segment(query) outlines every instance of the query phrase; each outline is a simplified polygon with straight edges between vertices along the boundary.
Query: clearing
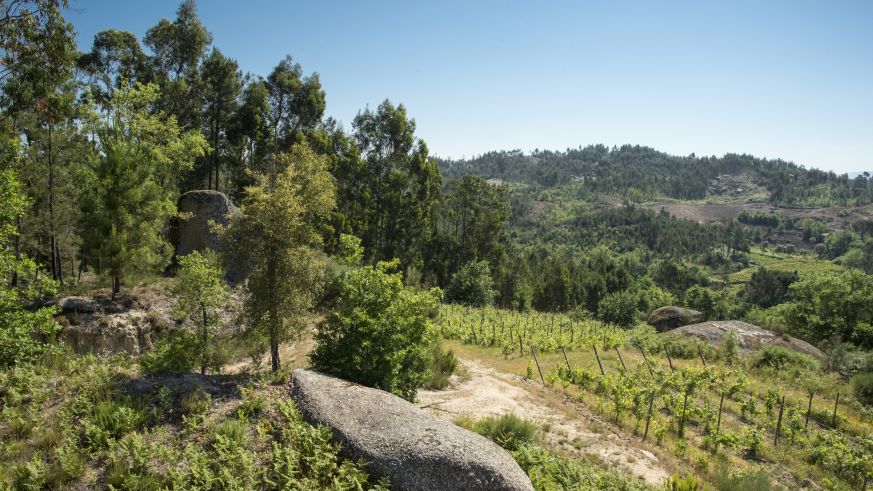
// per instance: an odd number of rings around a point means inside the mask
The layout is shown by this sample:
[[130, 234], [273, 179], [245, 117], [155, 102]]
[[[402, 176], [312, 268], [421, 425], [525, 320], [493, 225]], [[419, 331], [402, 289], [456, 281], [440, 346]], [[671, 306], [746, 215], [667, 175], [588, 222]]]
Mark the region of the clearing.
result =
[[655, 486], [660, 486], [673, 471], [673, 466], [659, 458], [644, 444], [624, 432], [618, 431], [601, 417], [565, 395], [544, 390], [533, 382], [517, 375], [501, 372], [477, 360], [460, 359], [462, 377], [453, 376], [449, 387], [441, 391], [418, 391], [418, 405], [445, 420], [453, 421], [460, 417], [480, 418], [511, 413], [534, 422], [542, 428], [546, 445], [578, 458], [586, 458], [601, 462], [610, 468], [623, 470]]

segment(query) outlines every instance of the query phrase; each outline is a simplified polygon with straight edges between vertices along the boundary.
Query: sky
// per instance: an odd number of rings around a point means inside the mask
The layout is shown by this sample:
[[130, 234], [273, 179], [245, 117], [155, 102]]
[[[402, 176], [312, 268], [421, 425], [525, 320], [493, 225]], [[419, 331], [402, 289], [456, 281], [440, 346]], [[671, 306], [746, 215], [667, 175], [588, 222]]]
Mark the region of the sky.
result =
[[[327, 112], [349, 129], [354, 116], [365, 107], [374, 108], [385, 99], [404, 104], [433, 155], [453, 158], [472, 157], [491, 150], [560, 150], [599, 143], [608, 145], [639, 144], [677, 155], [721, 155], [732, 152], [793, 161], [798, 164], [841, 172], [873, 170], [873, 1], [740, 0], [727, 2], [495, 0], [383, 1], [198, 0], [198, 12], [222, 53], [237, 60], [243, 71], [265, 76], [288, 53], [307, 73], [318, 72], [327, 97]], [[80, 50], [89, 50], [95, 33], [110, 28], [130, 31], [140, 37], [162, 18], [173, 19], [180, 0], [71, 0], [66, 16], [78, 32]]]

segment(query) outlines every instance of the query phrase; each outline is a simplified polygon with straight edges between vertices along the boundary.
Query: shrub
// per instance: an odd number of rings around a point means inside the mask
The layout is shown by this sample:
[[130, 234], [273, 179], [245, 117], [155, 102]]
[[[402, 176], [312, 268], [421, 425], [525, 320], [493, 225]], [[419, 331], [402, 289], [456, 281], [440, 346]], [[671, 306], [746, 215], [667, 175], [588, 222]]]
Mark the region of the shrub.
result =
[[205, 413], [211, 407], [211, 395], [202, 388], [198, 386], [193, 390], [185, 394], [180, 401], [180, 408], [184, 415], [199, 415]]
[[431, 319], [442, 293], [438, 288], [427, 291], [415, 291], [404, 286], [400, 274], [391, 271], [399, 264], [396, 260], [388, 263], [383, 262], [375, 266], [366, 266], [349, 271], [343, 279], [335, 309], [319, 327], [315, 337], [318, 344], [310, 356], [313, 367], [362, 384], [391, 392], [408, 400], [413, 400], [416, 392], [428, 379], [428, 351], [435, 340], [435, 332]]
[[757, 368], [773, 368], [779, 370], [789, 367], [794, 367], [812, 370], [819, 369], [819, 363], [813, 358], [785, 347], [777, 345], [770, 345], [763, 348], [756, 353], [753, 360], [752, 365]]
[[138, 361], [144, 373], [148, 374], [159, 373], [175, 373], [190, 372], [198, 360], [190, 354], [197, 352], [199, 343], [196, 334], [192, 331], [185, 329], [176, 329], [168, 332], [166, 336], [159, 340], [152, 350], [140, 356]]
[[448, 385], [449, 379], [456, 369], [458, 364], [458, 361], [452, 350], [443, 351], [438, 342], [434, 343], [431, 349], [430, 355], [429, 372], [431, 374], [430, 378], [425, 384], [425, 388], [435, 390], [443, 389]]
[[521, 418], [513, 414], [505, 414], [499, 417], [490, 417], [484, 418], [478, 421], [473, 425], [472, 429], [478, 433], [492, 440], [496, 443], [510, 451], [516, 450], [523, 444], [533, 442], [537, 428], [535, 424], [527, 420]]
[[859, 373], [852, 376], [851, 383], [855, 396], [859, 401], [868, 406], [873, 406], [873, 373], [868, 372], [866, 373]]
[[481, 307], [491, 305], [496, 293], [493, 289], [493, 282], [489, 265], [486, 261], [471, 261], [460, 268], [454, 275], [446, 290], [445, 297], [447, 302], [459, 303], [471, 306]]
[[631, 327], [637, 322], [637, 297], [632, 291], [622, 291], [609, 294], [602, 299], [598, 305], [598, 315], [602, 321], [624, 327]]

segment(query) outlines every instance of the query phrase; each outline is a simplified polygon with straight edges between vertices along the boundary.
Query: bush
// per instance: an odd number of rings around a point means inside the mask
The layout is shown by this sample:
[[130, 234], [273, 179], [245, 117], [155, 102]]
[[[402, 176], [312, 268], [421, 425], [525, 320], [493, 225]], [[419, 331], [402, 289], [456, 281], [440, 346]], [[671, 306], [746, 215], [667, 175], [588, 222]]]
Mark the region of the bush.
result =
[[435, 390], [443, 389], [448, 385], [449, 379], [456, 369], [458, 364], [458, 361], [452, 350], [443, 351], [439, 343], [434, 343], [431, 349], [429, 369], [430, 378], [425, 384], [425, 388]]
[[199, 342], [195, 332], [185, 329], [176, 329], [168, 332], [166, 336], [161, 339], [155, 344], [153, 349], [139, 357], [139, 363], [144, 373], [148, 374], [161, 373], [175, 373], [190, 372], [195, 366], [197, 359], [192, 353], [196, 353], [199, 348]]
[[490, 417], [484, 418], [474, 423], [471, 429], [476, 432], [492, 440], [504, 448], [511, 451], [517, 450], [522, 445], [528, 443], [533, 442], [537, 428], [535, 424], [527, 420], [521, 418], [513, 414], [505, 414], [499, 417]]
[[315, 337], [317, 345], [310, 356], [313, 367], [362, 384], [391, 392], [408, 400], [413, 400], [416, 392], [428, 379], [429, 349], [435, 341], [435, 331], [431, 319], [442, 293], [438, 288], [427, 291], [415, 291], [404, 286], [399, 273], [391, 272], [398, 265], [396, 261], [351, 270], [344, 276], [335, 308], [320, 325]]
[[632, 292], [628, 290], [609, 294], [602, 299], [598, 305], [598, 315], [602, 321], [624, 327], [632, 327], [637, 321], [637, 296]]
[[447, 302], [460, 303], [466, 305], [480, 307], [491, 305], [496, 294], [493, 288], [493, 282], [489, 265], [486, 261], [471, 261], [460, 268], [454, 275], [446, 290], [445, 297]]
[[855, 396], [859, 401], [868, 406], [873, 406], [873, 373], [868, 372], [866, 373], [859, 373], [852, 376], [851, 383]]
[[793, 367], [814, 370], [818, 369], [820, 365], [817, 360], [807, 355], [792, 350], [783, 346], [775, 345], [770, 345], [763, 348], [756, 353], [753, 359], [752, 365], [756, 368], [773, 368], [779, 370], [789, 367]]

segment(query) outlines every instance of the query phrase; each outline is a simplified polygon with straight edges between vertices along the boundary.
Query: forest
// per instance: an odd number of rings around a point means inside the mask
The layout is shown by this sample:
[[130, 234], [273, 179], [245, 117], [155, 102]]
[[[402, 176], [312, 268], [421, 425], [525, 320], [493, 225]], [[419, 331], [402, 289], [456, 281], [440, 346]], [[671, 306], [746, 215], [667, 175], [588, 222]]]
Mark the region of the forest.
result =
[[[863, 489], [873, 474], [873, 179], [867, 172], [855, 177], [743, 154], [675, 157], [648, 147], [591, 145], [563, 151], [494, 151], [465, 161], [434, 157], [403, 103], [388, 101], [359, 111], [348, 130], [326, 115], [326, 95], [318, 75], [286, 56], [268, 73], [246, 73], [220, 50], [191, 0], [140, 34], [110, 29], [96, 34], [91, 45], [78, 47], [66, 0], [0, 0], [0, 446], [0, 489], [391, 489], [391, 481], [344, 455], [327, 427], [308, 424], [286, 392], [292, 369], [303, 365], [414, 401], [420, 392], [451, 388], [478, 362], [504, 368], [521, 387], [573, 401], [671, 464], [663, 489], [784, 489], [809, 481], [814, 489]], [[621, 468], [573, 453], [567, 440], [555, 445], [547, 424], [507, 415], [453, 421], [505, 447], [538, 489], [651, 489], [659, 486], [625, 476]], [[715, 343], [660, 334], [646, 322], [651, 312], [666, 306], [697, 311], [701, 322], [742, 322], [809, 345], [820, 357], [775, 345], [746, 353], [732, 333]], [[176, 256], [173, 225], [190, 218], [177, 210], [180, 195], [201, 190], [223, 192], [240, 210], [210, 227], [221, 247]], [[137, 310], [154, 338], [138, 353], [79, 353], [69, 343], [91, 313], [77, 303], [103, 305], [93, 322], [108, 331], [116, 314]], [[742, 177], [773, 211], [742, 211], [722, 220], [690, 220], [651, 203], [723, 201], [724, 176]], [[154, 297], [170, 306], [163, 311], [143, 304]], [[840, 219], [804, 212], [828, 208]], [[740, 191], [730, 203], [752, 202]]]

